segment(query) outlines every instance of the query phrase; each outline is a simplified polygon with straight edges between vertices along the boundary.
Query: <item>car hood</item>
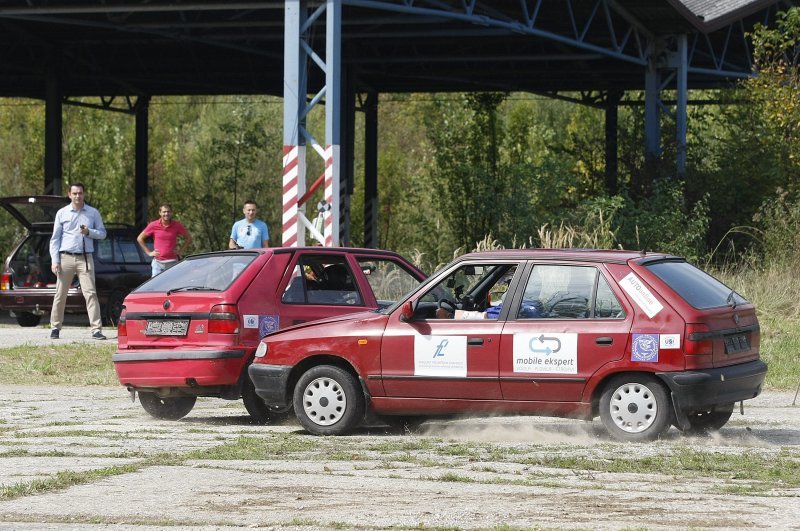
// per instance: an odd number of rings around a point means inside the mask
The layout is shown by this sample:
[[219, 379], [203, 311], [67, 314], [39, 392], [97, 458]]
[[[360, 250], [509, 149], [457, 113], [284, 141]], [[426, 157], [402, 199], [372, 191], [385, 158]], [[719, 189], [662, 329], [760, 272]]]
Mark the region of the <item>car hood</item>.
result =
[[13, 196], [0, 198], [0, 205], [22, 224], [26, 229], [31, 230], [37, 225], [52, 225], [58, 210], [70, 203], [69, 198], [62, 196], [42, 195], [40, 196]]

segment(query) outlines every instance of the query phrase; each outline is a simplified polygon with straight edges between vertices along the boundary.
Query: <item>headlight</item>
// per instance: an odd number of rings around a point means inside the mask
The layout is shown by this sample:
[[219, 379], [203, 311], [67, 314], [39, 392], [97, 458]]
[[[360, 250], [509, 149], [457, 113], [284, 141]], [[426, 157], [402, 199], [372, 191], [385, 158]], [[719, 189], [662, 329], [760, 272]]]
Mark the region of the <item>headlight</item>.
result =
[[255, 355], [256, 358], [260, 358], [266, 356], [268, 348], [267, 349], [267, 344], [263, 342], [261, 342], [258, 346], [256, 350]]

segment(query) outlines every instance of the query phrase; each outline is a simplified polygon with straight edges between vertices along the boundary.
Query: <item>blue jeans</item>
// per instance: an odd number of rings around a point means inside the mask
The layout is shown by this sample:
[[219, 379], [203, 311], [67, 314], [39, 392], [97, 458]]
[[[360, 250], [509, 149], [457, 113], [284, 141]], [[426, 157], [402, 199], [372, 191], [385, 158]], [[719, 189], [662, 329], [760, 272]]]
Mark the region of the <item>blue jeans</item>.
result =
[[151, 269], [152, 273], [151, 276], [153, 277], [177, 264], [179, 260], [175, 259], [176, 260], [162, 261], [158, 260], [154, 258], [151, 263]]

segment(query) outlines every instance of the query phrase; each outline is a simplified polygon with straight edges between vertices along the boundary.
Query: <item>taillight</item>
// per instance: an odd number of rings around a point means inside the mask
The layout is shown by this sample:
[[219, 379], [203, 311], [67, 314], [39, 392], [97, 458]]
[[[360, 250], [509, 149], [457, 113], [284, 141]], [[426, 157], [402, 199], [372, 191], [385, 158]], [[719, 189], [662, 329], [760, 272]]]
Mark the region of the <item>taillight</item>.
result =
[[685, 336], [684, 351], [686, 355], [712, 355], [713, 351], [713, 345], [712, 341], [708, 336], [709, 328], [706, 324], [694, 323], [687, 323]]
[[117, 329], [118, 333], [118, 337], [126, 337], [127, 335], [126, 314], [126, 310], [123, 306], [118, 322]]
[[10, 273], [2, 273], [2, 275], [0, 278], [0, 290], [11, 290], [12, 281], [12, 277]]
[[239, 332], [239, 316], [235, 305], [216, 305], [211, 308], [208, 323], [208, 333], [234, 334]]

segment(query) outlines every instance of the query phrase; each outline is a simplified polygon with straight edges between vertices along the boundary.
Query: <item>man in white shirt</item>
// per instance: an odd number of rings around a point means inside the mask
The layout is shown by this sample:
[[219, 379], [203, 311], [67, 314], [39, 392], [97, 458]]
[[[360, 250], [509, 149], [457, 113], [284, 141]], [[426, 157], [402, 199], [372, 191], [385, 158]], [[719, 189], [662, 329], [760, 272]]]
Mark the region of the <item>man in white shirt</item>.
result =
[[52, 261], [51, 271], [57, 276], [56, 292], [51, 313], [51, 339], [58, 339], [63, 321], [68, 292], [76, 274], [79, 278], [81, 289], [86, 301], [87, 310], [92, 330], [92, 338], [100, 340], [106, 339], [102, 332], [101, 312], [95, 286], [95, 270], [93, 260], [93, 240], [106, 238], [106, 230], [98, 210], [86, 204], [84, 198], [85, 186], [81, 183], [77, 182], [70, 185], [69, 192], [71, 203], [58, 211], [55, 218], [53, 232], [50, 243], [50, 253]]

